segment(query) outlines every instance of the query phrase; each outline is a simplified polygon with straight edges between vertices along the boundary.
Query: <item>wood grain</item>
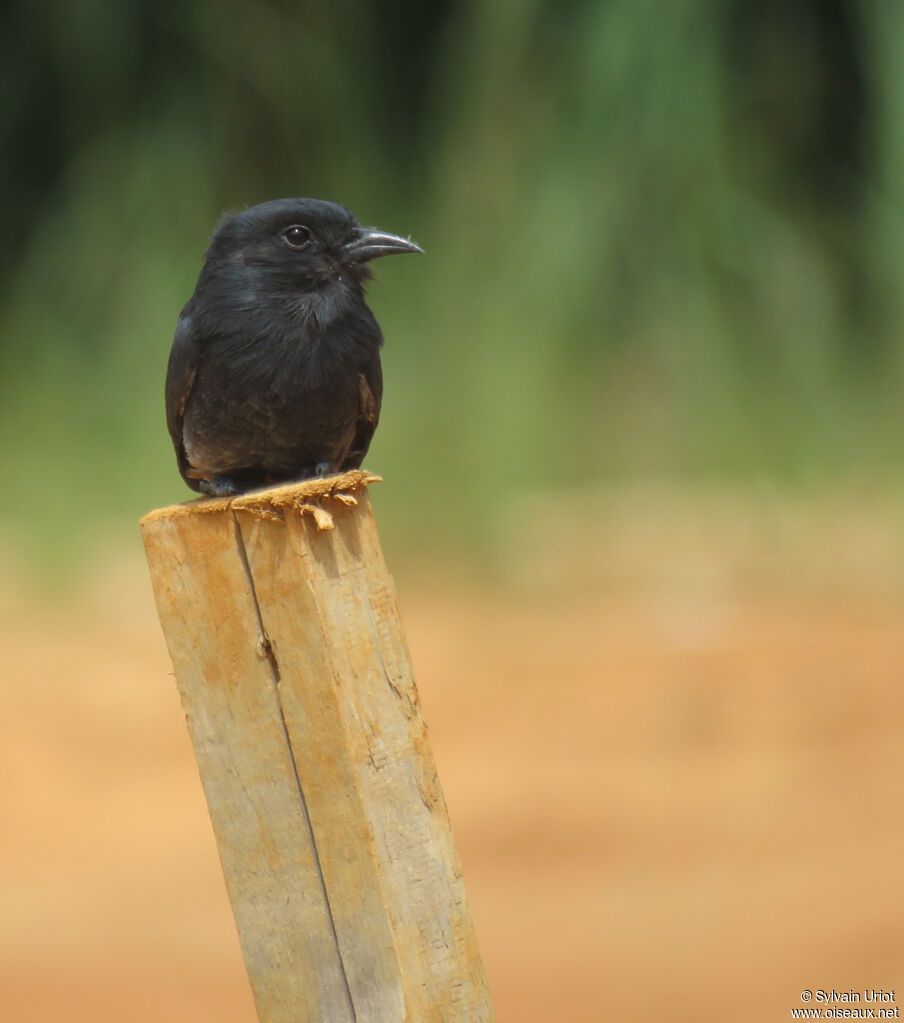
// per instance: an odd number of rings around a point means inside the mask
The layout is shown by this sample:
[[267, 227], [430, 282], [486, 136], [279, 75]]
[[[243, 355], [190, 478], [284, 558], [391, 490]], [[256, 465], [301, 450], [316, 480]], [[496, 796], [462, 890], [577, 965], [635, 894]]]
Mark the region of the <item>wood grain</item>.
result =
[[365, 485], [375, 477], [357, 472], [256, 493], [231, 501], [201, 501], [151, 513], [141, 522], [152, 580], [206, 794], [259, 1017], [268, 1023], [311, 1021], [386, 1023], [480, 1023], [493, 1017], [446, 810], [426, 735], [391, 578], [385, 566]]

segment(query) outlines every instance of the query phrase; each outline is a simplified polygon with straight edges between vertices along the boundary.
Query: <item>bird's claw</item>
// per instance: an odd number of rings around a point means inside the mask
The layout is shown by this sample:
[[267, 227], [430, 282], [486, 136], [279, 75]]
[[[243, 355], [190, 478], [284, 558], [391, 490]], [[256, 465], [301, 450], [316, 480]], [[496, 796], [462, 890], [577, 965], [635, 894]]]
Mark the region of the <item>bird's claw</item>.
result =
[[233, 497], [243, 493], [243, 489], [238, 486], [230, 477], [220, 476], [207, 480], [200, 480], [199, 485], [200, 493], [210, 497]]

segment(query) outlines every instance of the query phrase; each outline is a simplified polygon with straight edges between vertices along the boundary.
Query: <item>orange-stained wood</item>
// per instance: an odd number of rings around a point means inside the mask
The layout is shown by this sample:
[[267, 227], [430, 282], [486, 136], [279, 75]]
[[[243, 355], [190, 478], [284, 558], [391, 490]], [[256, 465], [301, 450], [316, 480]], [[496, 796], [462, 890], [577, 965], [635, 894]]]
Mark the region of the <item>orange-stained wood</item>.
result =
[[152, 512], [141, 523], [155, 594], [197, 758], [260, 1020], [269, 1023], [480, 1023], [493, 1017], [446, 809], [429, 748], [391, 578], [385, 568], [366, 488], [376, 477], [358, 471], [224, 500], [201, 501]]

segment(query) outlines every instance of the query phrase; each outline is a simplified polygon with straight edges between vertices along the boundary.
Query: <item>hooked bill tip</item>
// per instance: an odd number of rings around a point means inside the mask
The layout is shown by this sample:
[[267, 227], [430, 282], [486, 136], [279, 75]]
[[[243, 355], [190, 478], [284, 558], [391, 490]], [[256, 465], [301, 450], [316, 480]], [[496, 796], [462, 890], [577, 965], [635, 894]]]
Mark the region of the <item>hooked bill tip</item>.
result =
[[363, 262], [386, 255], [410, 252], [423, 253], [424, 249], [409, 239], [371, 228], [359, 228], [355, 235], [345, 246], [346, 252], [359, 262]]

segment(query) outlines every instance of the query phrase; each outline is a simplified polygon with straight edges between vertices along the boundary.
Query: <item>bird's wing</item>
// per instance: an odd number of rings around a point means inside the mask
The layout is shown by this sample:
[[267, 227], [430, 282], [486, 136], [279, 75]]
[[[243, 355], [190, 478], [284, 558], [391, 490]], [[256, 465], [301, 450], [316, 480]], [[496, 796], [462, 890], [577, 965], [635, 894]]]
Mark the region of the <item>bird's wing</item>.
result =
[[185, 410], [196, 376], [202, 350], [194, 333], [191, 328], [191, 319], [183, 314], [178, 322], [170, 355], [166, 380], [165, 395], [167, 423], [176, 453], [180, 471], [185, 477], [185, 471], [189, 468], [185, 452], [183, 438], [183, 422]]
[[359, 404], [354, 437], [340, 470], [345, 471], [359, 467], [367, 451], [378, 423], [381, 408], [383, 384], [381, 364], [378, 354], [359, 373]]

